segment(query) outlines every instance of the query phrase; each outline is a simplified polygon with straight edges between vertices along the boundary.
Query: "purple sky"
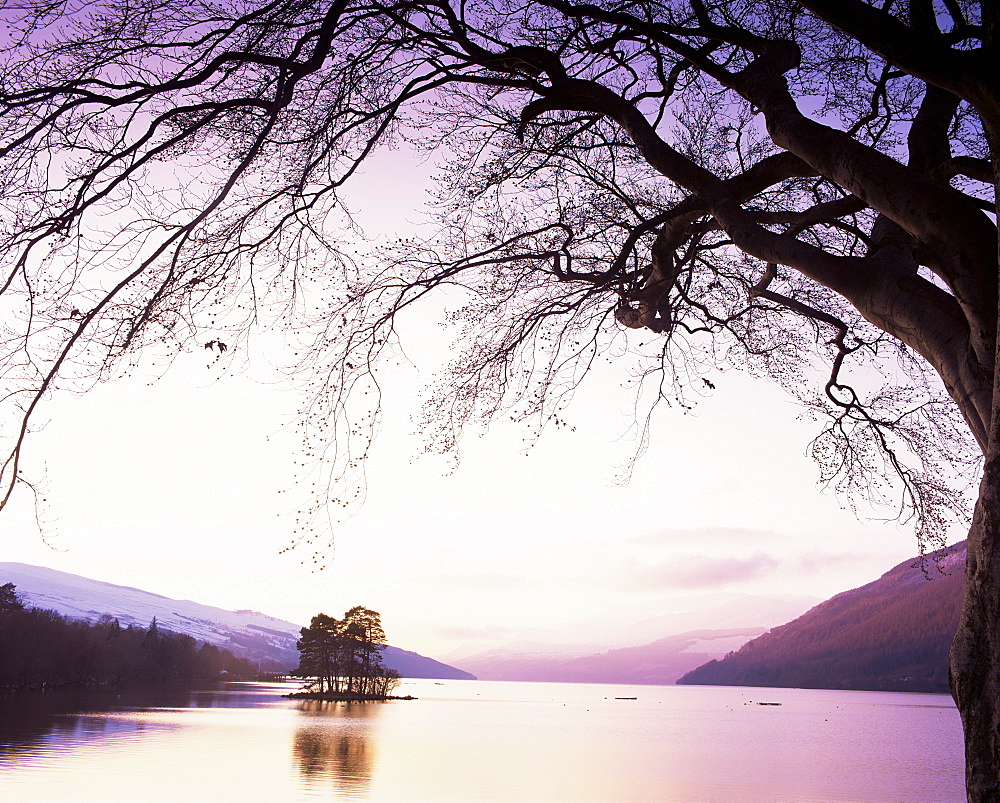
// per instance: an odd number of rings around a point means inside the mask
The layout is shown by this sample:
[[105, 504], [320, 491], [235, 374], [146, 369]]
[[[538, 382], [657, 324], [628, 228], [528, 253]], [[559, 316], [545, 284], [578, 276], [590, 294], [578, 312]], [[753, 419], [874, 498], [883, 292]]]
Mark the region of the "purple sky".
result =
[[[255, 353], [245, 374], [218, 378], [203, 350], [182, 355], [165, 378], [152, 384], [142, 375], [98, 388], [83, 398], [60, 398], [50, 407], [51, 421], [33, 440], [29, 458], [47, 471], [48, 546], [34, 527], [27, 497], [1, 521], [5, 560], [26, 562], [227, 608], [251, 608], [304, 624], [318, 610], [337, 613], [359, 603], [380, 611], [392, 643], [427, 654], [443, 654], [466, 643], [486, 645], [592, 615], [657, 616], [723, 592], [827, 596], [867, 582], [917, 551], [912, 531], [887, 522], [862, 522], [831, 493], [816, 489], [817, 471], [804, 450], [817, 431], [781, 390], [733, 370], [712, 378], [718, 388], [691, 413], [665, 407], [654, 416], [652, 445], [626, 487], [614, 484], [616, 469], [633, 454], [636, 445], [623, 437], [630, 400], [623, 366], [605, 367], [584, 386], [566, 416], [576, 430], [553, 429], [527, 450], [525, 430], [500, 421], [483, 437], [466, 437], [457, 468], [447, 459], [422, 455], [411, 417], [419, 413], [418, 391], [448, 344], [436, 320], [420, 320], [406, 333], [410, 360], [385, 373], [385, 424], [368, 465], [369, 498], [357, 515], [338, 526], [331, 566], [313, 573], [307, 550], [280, 554], [293, 528], [296, 437], [281, 426], [291, 421], [299, 402]], [[360, 218], [374, 233], [404, 231], [420, 199], [425, 169], [396, 156], [372, 166], [366, 180], [371, 194], [352, 199]]]

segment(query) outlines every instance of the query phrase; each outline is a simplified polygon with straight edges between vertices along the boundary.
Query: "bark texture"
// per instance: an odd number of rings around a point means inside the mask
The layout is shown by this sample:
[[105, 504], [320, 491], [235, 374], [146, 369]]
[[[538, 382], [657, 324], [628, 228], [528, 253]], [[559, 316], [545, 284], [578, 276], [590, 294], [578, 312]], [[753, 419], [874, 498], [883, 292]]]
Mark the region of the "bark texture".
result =
[[[950, 677], [953, 696], [962, 718], [965, 743], [967, 796], [970, 803], [990, 803], [1000, 800], [1000, 386], [1000, 372], [994, 372], [989, 438], [984, 449], [985, 464], [976, 507], [968, 539], [967, 578], [963, 610], [951, 653]], [[1000, 204], [1000, 140], [996, 135], [997, 117], [986, 109], [982, 114], [991, 150], [996, 203]], [[996, 26], [1000, 12], [994, 3], [986, 16]], [[1000, 285], [1000, 269], [995, 275]]]
[[980, 494], [968, 540], [967, 588], [959, 628], [953, 645], [951, 659], [951, 682], [953, 694], [962, 717], [965, 736], [967, 798], [976, 803], [1000, 800], [1000, 659], [1000, 550], [997, 543], [1000, 530], [1000, 454], [994, 438], [992, 453], [987, 461]]

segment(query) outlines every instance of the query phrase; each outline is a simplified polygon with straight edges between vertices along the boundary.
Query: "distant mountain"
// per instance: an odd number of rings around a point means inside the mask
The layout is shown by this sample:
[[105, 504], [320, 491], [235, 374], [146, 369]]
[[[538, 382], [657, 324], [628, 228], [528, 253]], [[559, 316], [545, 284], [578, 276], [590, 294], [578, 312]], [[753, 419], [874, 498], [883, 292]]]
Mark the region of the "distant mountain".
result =
[[[54, 610], [67, 617], [95, 621], [105, 614], [117, 618], [122, 626], [148, 627], [154, 616], [160, 629], [187, 634], [197, 639], [229, 650], [238, 656], [259, 662], [268, 670], [285, 671], [298, 665], [298, 652], [295, 645], [302, 626], [250, 610], [231, 611], [186, 600], [176, 600], [134, 588], [97, 581], [47, 568], [0, 561], [0, 585], [12, 581], [26, 606]], [[419, 654], [388, 646], [383, 653], [384, 663], [405, 678], [475, 679], [472, 674]]]
[[837, 595], [789, 623], [756, 638], [722, 660], [713, 660], [683, 676], [677, 683], [690, 684], [934, 692], [948, 692], [948, 652], [959, 618], [965, 581], [966, 543], [962, 542], [930, 554], [923, 570], [916, 559], [901, 563], [872, 583]]
[[383, 660], [386, 666], [397, 670], [402, 678], [423, 678], [473, 680], [477, 679], [475, 675], [463, 670], [417, 653], [400, 649], [390, 645], [383, 650]]
[[[647, 601], [635, 606], [620, 606], [601, 614], [551, 625], [520, 630], [517, 638], [498, 645], [464, 644], [436, 657], [445, 662], [459, 666], [483, 665], [483, 661], [544, 658], [563, 659], [577, 658], [613, 650], [638, 646], [697, 630], [717, 630], [730, 631], [755, 628], [759, 632], [797, 617], [823, 600], [819, 597], [796, 595], [760, 595], [741, 593], [716, 593], [682, 598], [672, 598], [659, 604]], [[666, 607], [670, 612], [649, 616], [649, 611]]]
[[598, 636], [606, 643], [602, 649], [627, 647], [646, 644], [692, 630], [727, 630], [751, 628], [767, 628], [789, 621], [805, 612], [823, 600], [819, 597], [800, 595], [769, 595], [729, 592], [674, 600], [669, 603], [670, 612], [649, 617], [647, 607], [643, 614], [630, 620], [617, 613], [603, 619], [595, 617], [577, 624], [577, 632], [589, 641]]
[[697, 630], [667, 637], [644, 645], [614, 649], [595, 654], [575, 655], [490, 651], [463, 659], [462, 665], [484, 680], [649, 684], [672, 685], [681, 675], [713, 657], [720, 657], [763, 632], [765, 627], [719, 630]]
[[756, 595], [731, 593], [694, 596], [669, 601], [670, 612], [650, 617], [647, 608], [624, 609], [524, 632], [522, 639], [486, 649], [466, 644], [439, 658], [476, 674], [480, 679], [543, 681], [672, 684], [683, 674], [712, 658], [719, 658], [778, 623], [786, 622], [814, 606], [820, 598], [790, 595]]

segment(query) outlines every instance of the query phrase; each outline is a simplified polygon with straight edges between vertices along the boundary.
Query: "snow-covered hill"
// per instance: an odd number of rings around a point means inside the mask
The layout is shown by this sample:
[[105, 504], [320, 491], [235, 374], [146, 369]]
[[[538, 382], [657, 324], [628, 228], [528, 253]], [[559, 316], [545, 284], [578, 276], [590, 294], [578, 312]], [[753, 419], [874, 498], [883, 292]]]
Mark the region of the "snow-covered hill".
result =
[[[249, 610], [230, 611], [188, 600], [177, 600], [131, 587], [116, 585], [42, 567], [10, 562], [0, 562], [0, 584], [12, 582], [26, 606], [54, 610], [67, 617], [95, 621], [104, 615], [116, 617], [122, 626], [148, 627], [154, 616], [160, 629], [187, 634], [197, 639], [229, 650], [237, 655], [261, 662], [270, 669], [288, 670], [298, 664], [296, 645], [301, 625]], [[471, 678], [469, 674], [429, 658], [390, 646], [384, 652], [385, 665], [397, 669], [404, 677]]]

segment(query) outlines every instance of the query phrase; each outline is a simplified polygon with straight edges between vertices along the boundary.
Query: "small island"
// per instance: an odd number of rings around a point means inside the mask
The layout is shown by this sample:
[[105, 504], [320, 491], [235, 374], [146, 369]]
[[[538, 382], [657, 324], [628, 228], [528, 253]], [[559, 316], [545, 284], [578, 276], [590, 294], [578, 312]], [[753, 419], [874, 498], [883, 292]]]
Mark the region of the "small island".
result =
[[414, 700], [418, 698], [410, 695], [401, 696], [391, 695], [367, 695], [341, 691], [337, 692], [327, 691], [323, 692], [313, 691], [301, 691], [287, 694], [282, 696], [289, 699], [299, 699], [316, 700], [328, 702], [375, 702], [389, 700]]
[[400, 681], [399, 672], [384, 665], [381, 653], [387, 644], [379, 613], [361, 606], [356, 606], [345, 613], [341, 620], [321, 613], [313, 617], [309, 627], [301, 629], [297, 645], [300, 655], [300, 663], [292, 675], [303, 679], [303, 689], [283, 696], [287, 698], [339, 702], [379, 702], [389, 700], [414, 700], [412, 696], [392, 696]]

